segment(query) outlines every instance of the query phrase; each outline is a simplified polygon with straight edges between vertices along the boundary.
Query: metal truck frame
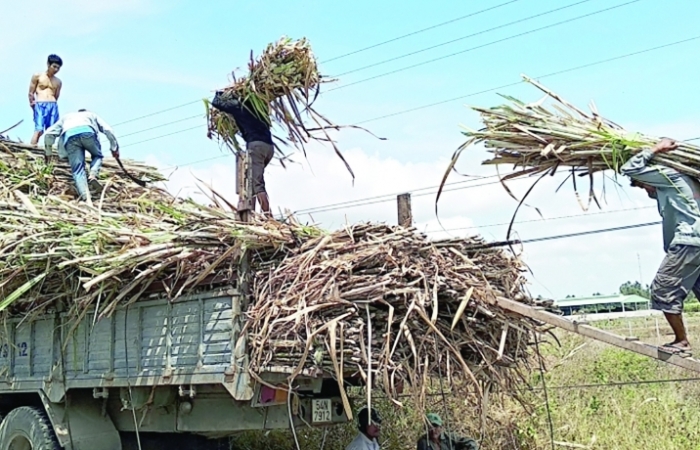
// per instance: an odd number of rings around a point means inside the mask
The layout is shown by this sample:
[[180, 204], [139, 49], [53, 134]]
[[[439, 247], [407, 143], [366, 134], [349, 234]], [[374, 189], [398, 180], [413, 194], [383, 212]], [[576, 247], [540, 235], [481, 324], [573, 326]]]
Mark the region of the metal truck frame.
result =
[[290, 418], [294, 425], [328, 426], [348, 421], [338, 383], [329, 377], [305, 372], [294, 381], [296, 395], [288, 395], [286, 370], [272, 368], [252, 378], [249, 372], [239, 290], [234, 288], [224, 288], [183, 297], [172, 302], [165, 298], [145, 299], [119, 309], [110, 317], [97, 320], [94, 310], [89, 310], [78, 320], [63, 313], [50, 312], [34, 320], [11, 319], [3, 323], [0, 335], [0, 450], [20, 449], [117, 450], [124, 448], [216, 448], [223, 438], [244, 430], [265, 430], [290, 428]]

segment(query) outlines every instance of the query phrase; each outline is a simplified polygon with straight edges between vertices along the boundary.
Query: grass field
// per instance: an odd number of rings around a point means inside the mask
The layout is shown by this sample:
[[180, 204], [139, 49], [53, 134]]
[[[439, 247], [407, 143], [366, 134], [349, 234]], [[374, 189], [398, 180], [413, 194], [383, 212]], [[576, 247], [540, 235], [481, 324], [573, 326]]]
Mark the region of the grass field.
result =
[[[442, 397], [437, 381], [431, 388], [436, 395], [430, 398], [433, 409], [450, 421], [449, 426], [459, 432], [481, 440], [481, 448], [488, 450], [515, 449], [530, 450], [551, 449], [553, 439], [555, 449], [644, 450], [700, 450], [700, 381], [665, 381], [700, 376], [648, 358], [589, 340], [561, 331], [557, 336], [562, 346], [557, 346], [551, 338], [540, 346], [548, 370], [545, 376], [553, 432], [551, 436], [540, 373], [534, 366], [531, 378], [532, 390], [526, 394], [534, 406], [534, 411], [527, 413], [518, 403], [493, 395], [485, 428], [481, 426], [481, 414], [474, 398], [448, 392]], [[408, 400], [403, 408], [397, 408], [377, 397], [376, 403], [384, 418], [381, 449], [415, 449], [417, 440], [422, 431], [419, 415]], [[667, 342], [669, 329], [662, 318], [649, 317], [593, 323], [597, 327], [608, 329], [622, 335], [635, 335], [645, 342], [656, 343]], [[354, 424], [327, 430], [299, 430], [298, 437], [302, 449], [344, 449], [356, 434]], [[258, 433], [242, 435], [233, 440], [231, 448], [251, 450], [296, 448], [290, 432], [277, 432], [262, 436]], [[696, 314], [687, 318], [691, 341], [696, 342], [700, 352], [700, 315]], [[361, 392], [355, 393], [358, 405], [362, 404]]]

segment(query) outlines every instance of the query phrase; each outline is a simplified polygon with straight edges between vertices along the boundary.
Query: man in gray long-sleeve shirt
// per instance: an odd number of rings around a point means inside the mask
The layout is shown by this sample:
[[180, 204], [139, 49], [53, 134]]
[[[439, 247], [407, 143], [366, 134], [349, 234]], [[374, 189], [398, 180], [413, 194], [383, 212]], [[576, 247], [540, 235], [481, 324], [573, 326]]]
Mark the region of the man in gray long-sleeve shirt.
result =
[[646, 190], [649, 197], [657, 200], [659, 213], [662, 217], [664, 251], [666, 255], [651, 285], [651, 304], [652, 308], [663, 312], [675, 335], [674, 341], [664, 345], [661, 349], [666, 352], [689, 356], [691, 351], [682, 317], [683, 303], [691, 289], [700, 299], [700, 184], [698, 180], [666, 166], [653, 164], [654, 157], [657, 153], [668, 152], [678, 147], [677, 143], [669, 139], [663, 139], [650, 149], [645, 149], [635, 155], [622, 166], [620, 172], [632, 178], [632, 185]]

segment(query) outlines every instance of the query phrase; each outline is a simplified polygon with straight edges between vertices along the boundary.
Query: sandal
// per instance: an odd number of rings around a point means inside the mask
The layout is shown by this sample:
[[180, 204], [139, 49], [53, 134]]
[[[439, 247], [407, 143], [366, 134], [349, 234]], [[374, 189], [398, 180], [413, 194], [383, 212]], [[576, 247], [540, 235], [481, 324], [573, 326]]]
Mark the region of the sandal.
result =
[[676, 346], [672, 343], [668, 343], [658, 347], [659, 351], [670, 354], [682, 357], [687, 358], [692, 356], [692, 349], [689, 347], [685, 348]]

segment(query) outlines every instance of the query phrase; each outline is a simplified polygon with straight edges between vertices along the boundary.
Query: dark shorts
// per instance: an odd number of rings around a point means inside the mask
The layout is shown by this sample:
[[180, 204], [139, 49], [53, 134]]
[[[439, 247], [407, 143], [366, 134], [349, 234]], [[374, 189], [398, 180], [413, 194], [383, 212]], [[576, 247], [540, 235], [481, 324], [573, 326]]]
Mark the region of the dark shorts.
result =
[[247, 150], [250, 156], [251, 166], [252, 170], [253, 192], [255, 194], [266, 192], [264, 176], [264, 170], [274, 157], [274, 149], [273, 145], [260, 141], [254, 141], [247, 144]]
[[700, 283], [698, 283], [700, 276], [700, 247], [684, 245], [671, 245], [651, 285], [651, 308], [671, 314], [681, 314], [683, 310], [683, 303], [691, 289], [700, 299]]

